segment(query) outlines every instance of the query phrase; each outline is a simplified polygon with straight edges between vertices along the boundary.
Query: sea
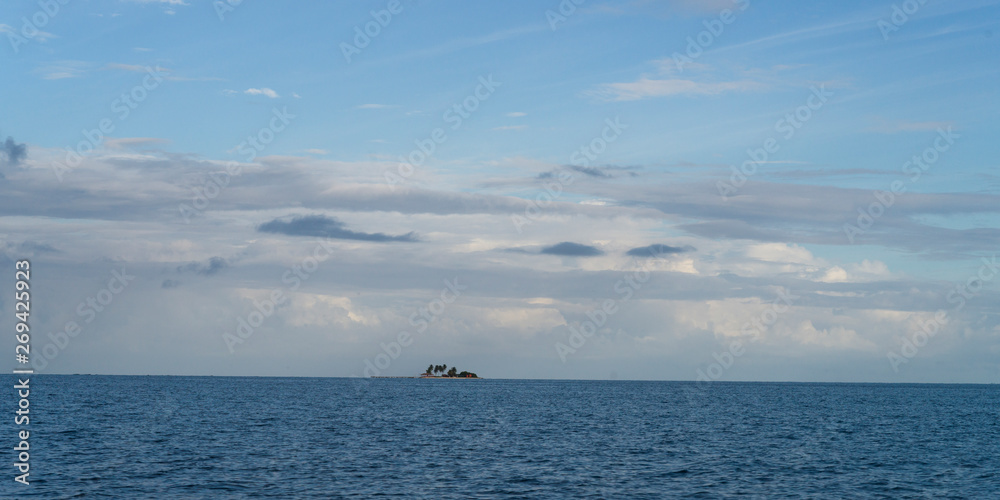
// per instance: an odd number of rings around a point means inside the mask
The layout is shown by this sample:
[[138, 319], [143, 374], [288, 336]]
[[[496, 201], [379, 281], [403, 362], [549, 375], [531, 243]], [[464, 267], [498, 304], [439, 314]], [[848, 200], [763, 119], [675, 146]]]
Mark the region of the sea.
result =
[[[615, 381], [109, 376], [37, 375], [30, 379], [30, 424], [15, 426], [16, 393], [11, 390], [0, 431], [7, 453], [1, 498], [434, 498], [1000, 498], [1000, 385], [943, 385]], [[17, 430], [30, 429], [30, 485], [15, 483]]]

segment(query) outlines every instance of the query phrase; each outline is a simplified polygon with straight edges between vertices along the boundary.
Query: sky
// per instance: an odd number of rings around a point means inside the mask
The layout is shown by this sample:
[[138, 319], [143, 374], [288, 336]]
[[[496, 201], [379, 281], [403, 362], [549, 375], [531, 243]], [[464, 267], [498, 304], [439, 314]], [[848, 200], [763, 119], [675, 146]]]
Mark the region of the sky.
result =
[[[737, 381], [996, 383], [1000, 377], [1000, 318], [996, 253], [1000, 244], [1000, 178], [998, 174], [1000, 1], [808, 2], [739, 0], [430, 2], [418, 0], [261, 2], [174, 0], [54, 0], [5, 5], [0, 21], [0, 168], [0, 265], [6, 270], [0, 307], [13, 325], [16, 261], [30, 260], [31, 366], [39, 373], [304, 376], [414, 375], [437, 363], [495, 378], [618, 379]], [[10, 355], [5, 367], [24, 368]]]

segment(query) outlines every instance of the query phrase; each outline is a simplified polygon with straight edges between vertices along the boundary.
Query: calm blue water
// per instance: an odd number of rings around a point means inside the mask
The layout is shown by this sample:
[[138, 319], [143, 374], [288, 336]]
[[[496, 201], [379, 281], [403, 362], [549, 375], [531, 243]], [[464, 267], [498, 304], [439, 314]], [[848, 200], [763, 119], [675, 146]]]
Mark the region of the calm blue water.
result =
[[[41, 376], [31, 379], [31, 487], [13, 483], [14, 468], [8, 465], [0, 494], [5, 498], [320, 498], [389, 496], [427, 498], [567, 497], [606, 498], [720, 497], [739, 496], [778, 498], [997, 498], [1000, 494], [1000, 386], [716, 383], [701, 391], [692, 383], [651, 382], [167, 377]], [[12, 418], [2, 417], [3, 443], [15, 443]]]

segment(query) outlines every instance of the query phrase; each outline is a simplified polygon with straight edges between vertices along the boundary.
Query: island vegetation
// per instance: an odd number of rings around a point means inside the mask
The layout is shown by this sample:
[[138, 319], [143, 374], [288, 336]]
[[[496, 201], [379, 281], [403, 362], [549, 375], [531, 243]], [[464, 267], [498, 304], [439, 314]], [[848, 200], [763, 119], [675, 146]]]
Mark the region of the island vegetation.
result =
[[428, 365], [427, 371], [420, 376], [423, 378], [479, 378], [475, 373], [464, 371], [458, 372], [457, 368], [453, 367], [449, 368], [446, 364], [436, 365]]

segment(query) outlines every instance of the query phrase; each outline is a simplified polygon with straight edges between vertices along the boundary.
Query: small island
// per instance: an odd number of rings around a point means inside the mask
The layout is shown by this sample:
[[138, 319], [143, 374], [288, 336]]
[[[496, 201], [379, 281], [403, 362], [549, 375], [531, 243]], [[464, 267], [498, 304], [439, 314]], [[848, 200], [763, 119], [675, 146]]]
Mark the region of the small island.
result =
[[[464, 371], [458, 372], [455, 367], [448, 368], [446, 364], [438, 365], [432, 365], [434, 364], [428, 366], [426, 372], [420, 375], [420, 378], [479, 378], [475, 373]], [[436, 374], [441, 373], [441, 376]]]

